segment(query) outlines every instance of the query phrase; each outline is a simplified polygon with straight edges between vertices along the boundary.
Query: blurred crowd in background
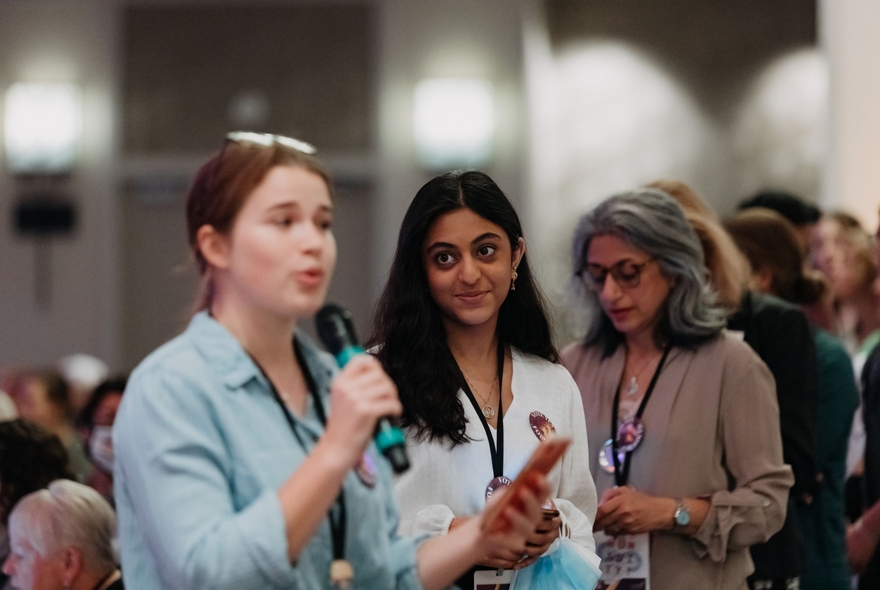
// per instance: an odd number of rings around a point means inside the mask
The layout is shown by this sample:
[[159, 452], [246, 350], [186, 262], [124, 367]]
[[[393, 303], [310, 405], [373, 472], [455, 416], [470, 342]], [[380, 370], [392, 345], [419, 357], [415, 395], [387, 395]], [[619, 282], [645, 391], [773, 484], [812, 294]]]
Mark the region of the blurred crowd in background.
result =
[[[702, 241], [709, 280], [731, 316], [727, 327], [750, 332], [747, 324], [764, 297], [802, 316], [810, 330], [800, 334], [789, 330], [771, 333], [770, 338], [790, 349], [815, 350], [815, 366], [804, 387], [813, 389], [813, 401], [805, 390], [795, 393], [797, 410], [808, 414], [812, 466], [802, 469], [793, 464], [797, 481], [788, 508], [799, 516], [797, 537], [804, 553], [801, 588], [832, 587], [810, 581], [821, 580], [837, 558], [845, 569], [844, 553], [848, 551], [849, 575], [862, 571], [862, 588], [880, 587], [876, 547], [880, 534], [880, 351], [880, 281], [877, 235], [844, 211], [821, 212], [815, 205], [785, 192], [764, 192], [742, 202], [735, 214], [722, 221], [686, 184], [663, 179], [650, 185], [675, 197]], [[127, 383], [125, 375], [111, 375], [104, 361], [79, 353], [61, 359], [52, 367], [5, 366], [0, 369], [0, 500], [1, 558], [9, 554], [7, 529], [11, 512], [22, 498], [62, 478], [90, 486], [113, 506], [113, 423]], [[787, 411], [782, 390], [792, 367], [774, 366], [773, 354], [757, 346], [747, 338], [777, 378], [784, 445], [797, 445], [786, 440]], [[838, 362], [844, 350], [848, 362]], [[848, 547], [842, 543], [846, 531]]]

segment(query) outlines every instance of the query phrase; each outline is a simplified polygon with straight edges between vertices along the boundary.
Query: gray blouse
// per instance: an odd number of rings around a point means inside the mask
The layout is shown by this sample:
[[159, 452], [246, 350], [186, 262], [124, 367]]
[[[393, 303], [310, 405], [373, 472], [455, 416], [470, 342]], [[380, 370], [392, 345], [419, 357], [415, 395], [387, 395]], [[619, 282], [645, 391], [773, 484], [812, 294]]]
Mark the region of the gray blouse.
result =
[[[739, 590], [747, 588], [746, 579], [753, 569], [748, 547], [765, 541], [782, 527], [793, 477], [790, 466], [784, 465], [774, 379], [765, 365], [748, 346], [725, 331], [719, 337], [693, 350], [673, 347], [642, 417], [646, 429], [643, 442], [632, 454], [629, 484], [650, 495], [675, 498], [704, 497], [711, 501], [710, 512], [699, 531], [690, 537], [658, 531], [651, 535], [650, 573], [652, 590]], [[583, 400], [590, 450], [590, 467], [600, 499], [607, 488], [615, 486], [614, 476], [599, 467], [598, 452], [610, 437], [613, 399], [624, 368], [625, 352], [622, 346], [603, 360], [601, 347], [574, 343], [563, 351], [562, 360], [579, 386]]]

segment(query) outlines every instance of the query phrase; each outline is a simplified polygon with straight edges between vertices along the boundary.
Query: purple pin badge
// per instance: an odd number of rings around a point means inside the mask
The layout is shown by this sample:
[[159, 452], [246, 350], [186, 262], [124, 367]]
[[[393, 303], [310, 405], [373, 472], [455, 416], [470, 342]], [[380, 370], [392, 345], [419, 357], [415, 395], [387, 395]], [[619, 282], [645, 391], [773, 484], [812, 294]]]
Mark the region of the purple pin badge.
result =
[[[599, 464], [602, 470], [609, 474], [613, 474], [615, 470], [614, 464], [612, 439], [608, 439], [603, 446], [599, 453]], [[622, 465], [625, 459], [625, 453], [618, 453], [618, 463]]]
[[491, 480], [486, 489], [485, 496], [487, 501], [491, 498], [494, 492], [501, 488], [508, 487], [512, 484], [512, 481], [508, 478], [504, 476], [500, 476]]
[[355, 472], [360, 481], [368, 488], [374, 488], [377, 482], [377, 467], [374, 459], [367, 451], [362, 455], [361, 459], [355, 468]]
[[616, 438], [616, 445], [619, 452], [629, 452], [635, 450], [643, 440], [645, 429], [643, 422], [639, 418], [635, 417], [621, 423], [618, 428]]
[[555, 433], [556, 430], [552, 423], [545, 415], [540, 412], [535, 411], [530, 413], [529, 418], [530, 424], [533, 432], [539, 440], [544, 441], [551, 433]]

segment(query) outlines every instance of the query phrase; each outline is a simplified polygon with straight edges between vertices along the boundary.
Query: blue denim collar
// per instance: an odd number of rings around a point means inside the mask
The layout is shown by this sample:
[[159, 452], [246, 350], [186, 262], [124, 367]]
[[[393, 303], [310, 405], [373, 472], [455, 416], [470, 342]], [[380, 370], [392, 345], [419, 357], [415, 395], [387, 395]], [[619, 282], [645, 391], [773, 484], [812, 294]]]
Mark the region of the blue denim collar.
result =
[[[205, 311], [201, 311], [194, 315], [185, 333], [230, 390], [240, 388], [253, 379], [258, 380], [268, 391], [268, 385], [260, 370], [239, 342], [228, 330]], [[307, 334], [297, 331], [295, 338], [299, 343], [306, 363], [322, 398], [326, 398], [329, 394], [331, 380], [335, 372], [335, 366], [330, 355], [321, 351]]]

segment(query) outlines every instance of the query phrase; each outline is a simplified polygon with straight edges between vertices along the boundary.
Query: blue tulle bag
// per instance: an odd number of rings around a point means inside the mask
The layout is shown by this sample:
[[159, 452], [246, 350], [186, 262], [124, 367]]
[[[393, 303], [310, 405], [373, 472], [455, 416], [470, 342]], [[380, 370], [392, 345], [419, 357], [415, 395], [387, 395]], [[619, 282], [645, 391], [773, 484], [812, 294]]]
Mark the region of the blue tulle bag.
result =
[[599, 568], [586, 561], [577, 551], [570, 539], [566, 538], [559, 538], [560, 546], [552, 553], [541, 557], [532, 565], [517, 572], [510, 590], [590, 590], [594, 589], [601, 575]]

